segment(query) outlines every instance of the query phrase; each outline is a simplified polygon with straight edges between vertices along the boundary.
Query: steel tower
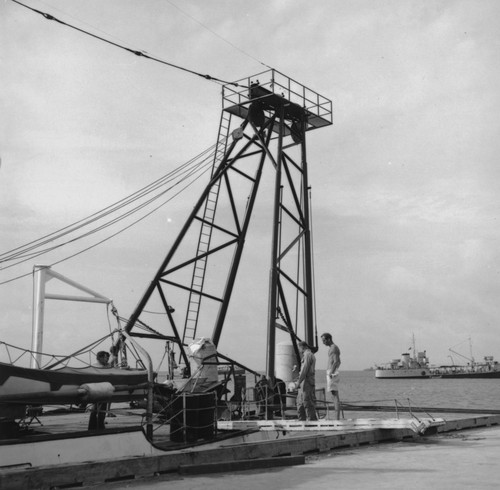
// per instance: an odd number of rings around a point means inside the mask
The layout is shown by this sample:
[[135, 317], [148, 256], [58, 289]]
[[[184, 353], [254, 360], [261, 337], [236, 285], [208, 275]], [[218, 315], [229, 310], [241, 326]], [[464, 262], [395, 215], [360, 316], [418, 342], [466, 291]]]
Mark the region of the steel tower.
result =
[[[132, 335], [173, 341], [179, 345], [182, 359], [189, 365], [183, 346], [200, 335], [200, 324], [204, 329], [211, 328], [211, 339], [217, 346], [223, 330], [265, 164], [271, 165], [274, 170], [274, 194], [271, 209], [272, 215], [267, 336], [267, 373], [274, 378], [274, 357], [277, 328], [290, 334], [297, 355], [296, 340], [303, 339], [312, 346], [316, 346], [310, 211], [306, 135], [310, 131], [332, 124], [332, 102], [274, 69], [223, 86], [222, 109], [217, 143], [210, 181], [202, 193], [151, 283], [125, 326], [125, 330]], [[136, 332], [135, 326], [150, 324], [144, 317], [153, 304], [164, 312], [160, 326], [145, 334]], [[181, 323], [174, 320], [172, 305], [184, 315]]]

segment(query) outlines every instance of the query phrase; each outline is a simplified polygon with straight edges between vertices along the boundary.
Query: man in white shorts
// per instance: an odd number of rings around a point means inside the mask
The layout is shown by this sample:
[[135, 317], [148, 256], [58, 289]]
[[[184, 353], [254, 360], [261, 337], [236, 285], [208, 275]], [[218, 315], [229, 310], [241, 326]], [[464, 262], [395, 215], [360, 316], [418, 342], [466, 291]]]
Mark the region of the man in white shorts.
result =
[[331, 392], [334, 404], [336, 420], [340, 420], [340, 414], [341, 406], [339, 396], [339, 379], [340, 381], [339, 368], [341, 363], [340, 356], [340, 349], [333, 341], [330, 333], [323, 333], [321, 337], [323, 344], [328, 347], [328, 359], [326, 372], [327, 384], [327, 390]]

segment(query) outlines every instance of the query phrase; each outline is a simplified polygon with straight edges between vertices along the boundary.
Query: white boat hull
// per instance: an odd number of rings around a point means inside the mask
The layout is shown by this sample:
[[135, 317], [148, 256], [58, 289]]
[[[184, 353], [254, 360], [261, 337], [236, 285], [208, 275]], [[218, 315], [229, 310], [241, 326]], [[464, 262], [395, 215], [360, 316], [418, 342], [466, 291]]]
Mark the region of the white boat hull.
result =
[[427, 368], [420, 367], [418, 368], [409, 368], [387, 369], [376, 369], [375, 374], [376, 379], [410, 379], [408, 378], [417, 379], [426, 379], [431, 377], [431, 371]]
[[146, 389], [144, 385], [147, 380], [147, 374], [145, 370], [111, 368], [105, 369], [90, 366], [82, 368], [76, 368], [66, 367], [55, 370], [47, 370], [26, 368], [7, 363], [0, 362], [0, 419], [10, 417], [10, 408], [18, 406], [24, 413], [24, 406], [32, 404], [38, 405], [49, 404], [63, 404], [78, 403], [85, 399], [81, 387], [85, 385], [95, 386], [104, 383], [112, 384], [112, 391], [104, 398], [113, 401], [131, 400], [135, 398], [144, 398], [146, 394]]
[[29, 443], [18, 442], [0, 446], [1, 468], [34, 468], [49, 465], [58, 465], [71, 463], [94, 462], [131, 457], [142, 457], [161, 453], [161, 451], [154, 448], [147, 440], [140, 429], [126, 432], [111, 434], [106, 433], [100, 434], [93, 434], [87, 437], [54, 439]]

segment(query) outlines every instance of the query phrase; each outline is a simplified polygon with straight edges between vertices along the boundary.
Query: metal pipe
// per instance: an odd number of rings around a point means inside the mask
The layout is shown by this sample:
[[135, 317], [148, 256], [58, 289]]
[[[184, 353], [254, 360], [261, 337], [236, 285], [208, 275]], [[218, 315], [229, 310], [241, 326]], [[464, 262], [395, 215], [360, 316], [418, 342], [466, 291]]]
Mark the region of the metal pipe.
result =
[[33, 353], [30, 366], [33, 369], [40, 369], [42, 361], [41, 359], [43, 344], [43, 330], [44, 316], [45, 294], [46, 271], [49, 266], [35, 265], [33, 269], [34, 278], [33, 299], [32, 339], [31, 350]]
[[130, 336], [127, 331], [122, 331], [122, 333], [137, 349], [147, 360], [148, 381], [147, 386], [147, 398], [146, 421], [146, 435], [148, 440], [152, 441], [153, 437], [153, 397], [154, 375], [152, 360], [150, 356], [147, 351]]
[[302, 141], [301, 143], [302, 177], [302, 194], [304, 198], [304, 235], [305, 271], [306, 307], [305, 341], [311, 346], [317, 347], [317, 339], [314, 338], [314, 320], [313, 309], [314, 305], [313, 298], [312, 263], [312, 249], [311, 242], [310, 219], [309, 203], [308, 198], [308, 171], [306, 151], [306, 122], [304, 117], [301, 122]]
[[280, 226], [279, 220], [281, 205], [281, 179], [282, 171], [284, 123], [284, 106], [281, 104], [279, 119], [279, 133], [276, 164], [276, 172], [274, 202], [273, 225], [271, 263], [269, 283], [268, 325], [268, 333], [267, 344], [268, 348], [267, 355], [267, 375], [270, 380], [274, 380], [275, 376], [275, 355], [276, 333], [276, 319], [278, 272], [278, 253]]

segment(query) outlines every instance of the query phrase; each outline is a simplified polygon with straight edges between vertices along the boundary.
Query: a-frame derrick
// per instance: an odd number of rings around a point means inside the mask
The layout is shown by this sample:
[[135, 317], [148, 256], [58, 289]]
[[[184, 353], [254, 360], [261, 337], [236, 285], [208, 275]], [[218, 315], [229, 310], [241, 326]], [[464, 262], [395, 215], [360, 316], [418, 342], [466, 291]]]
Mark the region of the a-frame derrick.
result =
[[[157, 292], [167, 321], [173, 333], [173, 337], [169, 337], [181, 346], [181, 355], [185, 363], [189, 364], [182, 345], [195, 338], [198, 325], [200, 307], [202, 300], [218, 304], [218, 312], [211, 335], [213, 341], [217, 346], [228, 308], [239, 264], [267, 153], [266, 148], [269, 144], [272, 131], [265, 131], [274, 121], [270, 120], [265, 126], [259, 129], [246, 120], [233, 133], [233, 140], [228, 146], [225, 154], [219, 163], [215, 162], [211, 180], [201, 195], [146, 292], [124, 328], [133, 335], [146, 336], [130, 331], [136, 326], [148, 324], [140, 318], [146, 306]], [[217, 294], [210, 293], [205, 286], [205, 276], [208, 260], [215, 260], [215, 256], [228, 251], [232, 252], [232, 259], [227, 270], [224, 290]], [[189, 295], [187, 311], [182, 333], [172, 314], [172, 297], [177, 296], [179, 291], [183, 291]], [[179, 259], [180, 252], [187, 246], [187, 237], [197, 225], [199, 228], [197, 249], [194, 255]], [[226, 195], [225, 222], [216, 221], [217, 202], [209, 202], [215, 195], [219, 201], [221, 191]], [[193, 303], [197, 303], [195, 322], [193, 326], [190, 316]], [[247, 181], [247, 192], [242, 199], [241, 180]], [[207, 214], [207, 206], [213, 206], [213, 215]], [[186, 270], [191, 276], [190, 280], [186, 281]], [[218, 233], [218, 241], [213, 240], [214, 233]], [[239, 178], [239, 183], [233, 184], [235, 178]], [[148, 338], [154, 338], [154, 334], [149, 333]], [[180, 279], [175, 275], [182, 272]], [[249, 165], [247, 160], [254, 160]]]
[[[284, 331], [290, 337], [298, 356], [297, 341], [302, 338], [312, 346], [316, 345], [311, 233], [306, 135], [308, 131], [332, 124], [332, 102], [273, 69], [258, 76], [266, 81], [261, 83], [253, 77], [224, 86], [222, 111], [211, 179], [199, 198], [151, 283], [125, 326], [128, 333], [137, 326], [150, 324], [142, 317], [154, 296], [158, 297], [157, 306], [164, 311], [160, 321], [154, 324], [156, 333], [170, 327], [171, 337], [158, 333], [158, 338], [172, 338], [179, 344], [185, 365], [189, 364], [183, 346], [199, 336], [209, 336], [217, 347], [221, 337], [243, 252], [244, 245], [262, 176], [265, 162], [269, 161], [274, 170], [274, 200], [272, 220], [268, 299], [267, 352], [267, 373], [274, 377], [274, 354], [278, 331]], [[178, 324], [173, 314], [173, 307], [185, 316]], [[240, 126], [231, 124], [239, 117]], [[192, 243], [197, 244], [193, 253]]]

